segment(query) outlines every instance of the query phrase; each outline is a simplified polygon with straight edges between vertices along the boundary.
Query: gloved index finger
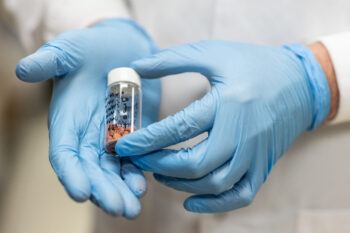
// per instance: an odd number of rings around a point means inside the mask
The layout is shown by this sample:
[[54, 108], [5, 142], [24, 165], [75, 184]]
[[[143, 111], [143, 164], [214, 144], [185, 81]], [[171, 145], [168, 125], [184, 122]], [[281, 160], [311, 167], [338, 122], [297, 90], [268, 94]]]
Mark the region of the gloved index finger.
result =
[[205, 76], [210, 80], [211, 78], [210, 68], [205, 58], [205, 48], [206, 44], [204, 41], [198, 43], [181, 45], [171, 48], [163, 50], [151, 56], [138, 60], [134, 61], [130, 66], [137, 71], [143, 78], [159, 78], [164, 76], [177, 74], [187, 72], [196, 72], [200, 73]]
[[208, 92], [201, 100], [197, 100], [181, 111], [172, 116], [170, 116], [159, 122], [152, 124], [145, 128], [141, 129], [118, 140], [115, 148], [118, 155], [123, 156], [141, 155], [179, 143], [194, 137], [208, 130], [212, 127], [214, 121], [216, 106], [213, 92]]

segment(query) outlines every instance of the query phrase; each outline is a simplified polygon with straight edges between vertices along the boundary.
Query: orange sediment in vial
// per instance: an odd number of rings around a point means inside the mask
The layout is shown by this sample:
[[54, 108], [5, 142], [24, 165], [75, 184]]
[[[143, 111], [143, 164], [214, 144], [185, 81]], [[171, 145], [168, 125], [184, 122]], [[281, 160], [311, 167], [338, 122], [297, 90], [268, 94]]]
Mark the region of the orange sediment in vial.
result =
[[128, 128], [121, 125], [115, 124], [108, 124], [108, 127], [106, 131], [106, 150], [110, 153], [116, 154], [115, 153], [115, 144], [116, 144], [118, 139], [130, 133], [131, 132], [131, 128]]

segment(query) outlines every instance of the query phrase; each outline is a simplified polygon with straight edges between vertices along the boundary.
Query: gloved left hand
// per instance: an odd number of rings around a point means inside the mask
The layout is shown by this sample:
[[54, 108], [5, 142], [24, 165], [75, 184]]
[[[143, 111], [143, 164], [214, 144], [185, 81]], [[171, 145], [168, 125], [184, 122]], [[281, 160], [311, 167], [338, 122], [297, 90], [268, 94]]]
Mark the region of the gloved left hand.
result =
[[[131, 156], [132, 161], [142, 169], [156, 173], [157, 180], [169, 186], [179, 190], [197, 194], [187, 199], [184, 204], [186, 209], [195, 212], [221, 212], [240, 208], [250, 203], [265, 180], [276, 162], [296, 139], [306, 130], [317, 128], [328, 116], [330, 101], [328, 85], [325, 75], [317, 61], [310, 51], [302, 45], [292, 45], [280, 47], [264, 46], [218, 41], [204, 41], [202, 42], [170, 48], [152, 56], [133, 63], [133, 67], [145, 78], [155, 78], [185, 72], [199, 72], [208, 79], [212, 87], [211, 91], [202, 98], [176, 114], [127, 136], [118, 141], [116, 148], [119, 155]], [[168, 150], [163, 148], [189, 139], [203, 132], [209, 132], [209, 137], [192, 148], [177, 150]]]
[[[107, 73], [114, 68], [128, 65], [134, 60], [151, 54], [155, 47], [152, 41], [144, 31], [133, 20], [111, 19], [100, 22], [93, 27], [65, 32], [43, 46], [36, 52], [20, 61], [16, 70], [17, 76], [22, 80], [28, 82], [42, 81], [54, 77], [53, 95], [50, 106], [49, 121], [49, 135], [50, 139], [49, 152], [50, 161], [59, 179], [70, 196], [75, 200], [80, 202], [89, 199], [108, 213], [114, 215], [121, 215], [127, 218], [135, 218], [140, 212], [141, 208], [139, 199], [146, 190], [146, 181], [141, 171], [129, 162], [123, 161], [116, 157], [108, 154], [104, 151], [104, 136], [105, 100], [107, 85]], [[160, 85], [159, 80], [142, 80], [143, 100], [143, 125], [147, 125], [156, 120], [158, 116], [160, 96]]]

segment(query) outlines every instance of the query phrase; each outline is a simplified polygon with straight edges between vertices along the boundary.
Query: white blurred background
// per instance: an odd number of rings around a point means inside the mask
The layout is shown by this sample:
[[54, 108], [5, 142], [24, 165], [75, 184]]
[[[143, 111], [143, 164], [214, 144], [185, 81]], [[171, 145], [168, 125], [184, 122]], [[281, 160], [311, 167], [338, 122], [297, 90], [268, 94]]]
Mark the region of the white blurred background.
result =
[[0, 233], [7, 233], [79, 233], [88, 233], [92, 228], [92, 204], [78, 204], [72, 201], [66, 194], [53, 171], [47, 158], [48, 152], [47, 113], [50, 96], [50, 82], [38, 85], [24, 83], [16, 79], [14, 71], [17, 61], [25, 55], [16, 39], [5, 26], [0, 24], [0, 154]]

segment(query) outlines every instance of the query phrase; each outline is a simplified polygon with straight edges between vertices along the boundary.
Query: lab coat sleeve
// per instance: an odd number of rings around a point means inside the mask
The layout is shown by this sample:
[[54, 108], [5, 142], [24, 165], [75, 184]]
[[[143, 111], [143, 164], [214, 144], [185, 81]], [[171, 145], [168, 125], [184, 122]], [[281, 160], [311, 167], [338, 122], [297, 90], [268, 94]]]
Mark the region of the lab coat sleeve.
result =
[[331, 124], [336, 124], [346, 122], [350, 122], [350, 32], [342, 33], [324, 37], [321, 37], [320, 40], [325, 46], [328, 50], [334, 67], [338, 85], [340, 97], [339, 107], [337, 115], [334, 120], [332, 120]]
[[80, 28], [87, 26], [102, 19], [114, 17], [130, 17], [129, 11], [126, 3], [122, 0], [86, 0], [82, 1], [72, 0], [4, 0], [5, 10], [11, 14], [13, 21], [13, 25], [21, 43], [27, 52], [30, 52], [34, 50], [44, 42], [53, 38], [58, 34], [66, 30]]

